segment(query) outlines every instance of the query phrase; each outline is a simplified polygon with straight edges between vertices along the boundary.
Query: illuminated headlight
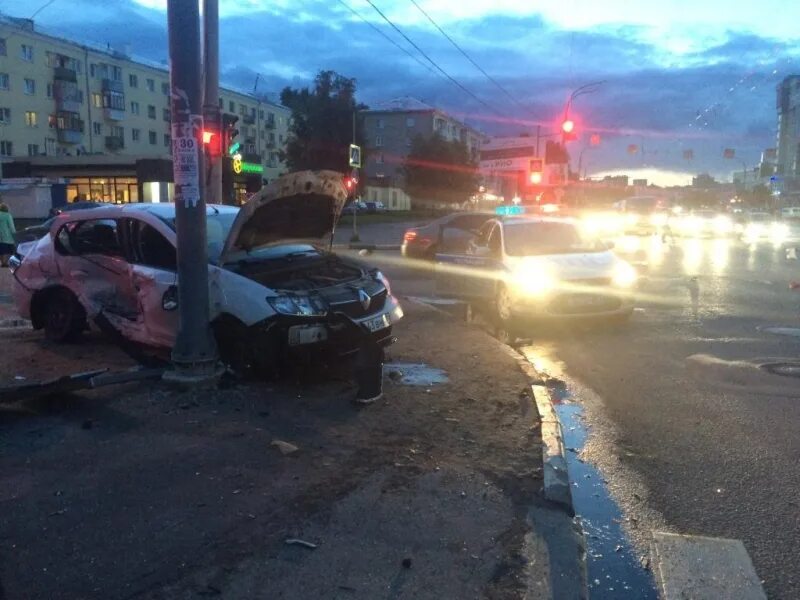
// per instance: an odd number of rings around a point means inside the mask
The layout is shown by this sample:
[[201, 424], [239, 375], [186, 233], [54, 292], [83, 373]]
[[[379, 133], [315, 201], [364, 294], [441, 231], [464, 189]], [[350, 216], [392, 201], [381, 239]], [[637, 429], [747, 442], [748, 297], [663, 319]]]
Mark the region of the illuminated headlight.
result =
[[770, 234], [772, 238], [782, 239], [788, 236], [789, 232], [789, 227], [784, 223], [776, 223], [778, 222], [772, 224]]
[[557, 286], [557, 280], [553, 275], [543, 269], [529, 266], [524, 266], [517, 268], [513, 275], [513, 284], [517, 291], [528, 296], [542, 297], [553, 291]]
[[733, 223], [731, 219], [727, 217], [723, 216], [715, 217], [713, 224], [715, 232], [722, 234], [723, 233], [730, 233], [733, 229]]
[[305, 316], [324, 316], [327, 312], [327, 307], [320, 297], [312, 296], [299, 296], [279, 296], [267, 298], [267, 300], [277, 313], [286, 315]]
[[388, 294], [391, 295], [391, 286], [389, 281], [387, 277], [380, 271], [376, 271], [374, 274], [374, 279], [383, 284], [386, 289]]
[[639, 219], [638, 215], [633, 214], [630, 214], [626, 215], [625, 220], [626, 225], [630, 226], [634, 226], [638, 223]]
[[628, 288], [634, 285], [637, 281], [638, 275], [635, 269], [630, 265], [626, 263], [619, 263], [617, 266], [612, 277], [612, 281], [615, 286], [624, 288]]
[[658, 227], [662, 227], [666, 225], [668, 221], [668, 217], [666, 214], [659, 213], [651, 215], [650, 220], [651, 224]]
[[696, 233], [702, 230], [704, 224], [703, 220], [698, 217], [692, 216], [685, 219], [683, 223], [683, 227], [688, 231]]
[[751, 238], [760, 237], [765, 233], [766, 229], [763, 224], [750, 223], [745, 229], [745, 236]]

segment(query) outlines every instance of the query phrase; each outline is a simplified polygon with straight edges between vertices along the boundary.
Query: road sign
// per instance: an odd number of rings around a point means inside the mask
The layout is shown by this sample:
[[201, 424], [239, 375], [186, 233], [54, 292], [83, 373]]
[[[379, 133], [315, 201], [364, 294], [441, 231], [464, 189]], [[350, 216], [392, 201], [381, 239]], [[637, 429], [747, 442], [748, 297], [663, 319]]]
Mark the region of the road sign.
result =
[[361, 167], [361, 149], [359, 145], [351, 144], [349, 148], [349, 166], [359, 168]]

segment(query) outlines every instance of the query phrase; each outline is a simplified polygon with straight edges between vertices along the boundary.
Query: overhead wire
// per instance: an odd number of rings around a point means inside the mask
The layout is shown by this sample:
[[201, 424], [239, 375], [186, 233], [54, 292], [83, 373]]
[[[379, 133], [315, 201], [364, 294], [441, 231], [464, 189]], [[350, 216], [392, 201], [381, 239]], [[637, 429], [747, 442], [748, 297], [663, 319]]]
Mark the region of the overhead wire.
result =
[[480, 98], [450, 75], [423, 50], [412, 40], [370, 0], [365, 1], [398, 33], [422, 55], [431, 65], [451, 82], [465, 93], [482, 105], [497, 115], [504, 116], [503, 113]]
[[511, 94], [495, 79], [490, 75], [468, 54], [458, 45], [452, 37], [448, 35], [444, 29], [420, 6], [416, 0], [409, 0], [450, 43], [477, 69], [507, 97], [513, 102], [522, 108], [526, 108]]

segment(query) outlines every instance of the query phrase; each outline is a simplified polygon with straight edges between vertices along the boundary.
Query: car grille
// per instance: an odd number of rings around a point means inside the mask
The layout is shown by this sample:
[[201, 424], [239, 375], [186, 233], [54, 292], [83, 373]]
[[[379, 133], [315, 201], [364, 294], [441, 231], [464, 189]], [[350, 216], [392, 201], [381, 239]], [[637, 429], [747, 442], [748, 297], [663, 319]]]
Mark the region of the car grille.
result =
[[565, 315], [588, 314], [609, 312], [617, 310], [621, 307], [622, 303], [620, 298], [612, 295], [598, 294], [562, 294], [553, 299], [548, 306], [549, 312], [554, 314]]
[[333, 312], [343, 314], [351, 318], [361, 318], [374, 313], [381, 311], [385, 304], [387, 296], [387, 291], [384, 287], [380, 291], [370, 296], [371, 300], [369, 306], [365, 309], [358, 299], [336, 302], [331, 302], [330, 306]]

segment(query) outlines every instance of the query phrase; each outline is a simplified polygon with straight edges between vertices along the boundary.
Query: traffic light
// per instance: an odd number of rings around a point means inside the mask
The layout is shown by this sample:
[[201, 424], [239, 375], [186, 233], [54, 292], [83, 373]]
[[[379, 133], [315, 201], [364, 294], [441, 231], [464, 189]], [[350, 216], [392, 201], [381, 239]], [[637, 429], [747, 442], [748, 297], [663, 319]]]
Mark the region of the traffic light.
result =
[[239, 117], [228, 113], [223, 113], [222, 118], [222, 124], [223, 146], [230, 156], [238, 151], [238, 143], [236, 148], [232, 148], [235, 144], [234, 140], [238, 136], [239, 132], [236, 127]]
[[543, 175], [543, 159], [533, 159], [529, 161], [529, 181], [531, 185], [538, 185], [542, 183]]
[[202, 140], [204, 149], [207, 155], [214, 157], [221, 156], [221, 142], [219, 132], [208, 129], [204, 129]]
[[355, 189], [356, 185], [356, 181], [352, 180], [354, 179], [350, 177], [344, 177], [343, 181], [349, 197]]
[[575, 130], [575, 122], [569, 118], [565, 118], [562, 122], [561, 126], [562, 132], [562, 140], [566, 142], [567, 141], [574, 141], [577, 137]]

